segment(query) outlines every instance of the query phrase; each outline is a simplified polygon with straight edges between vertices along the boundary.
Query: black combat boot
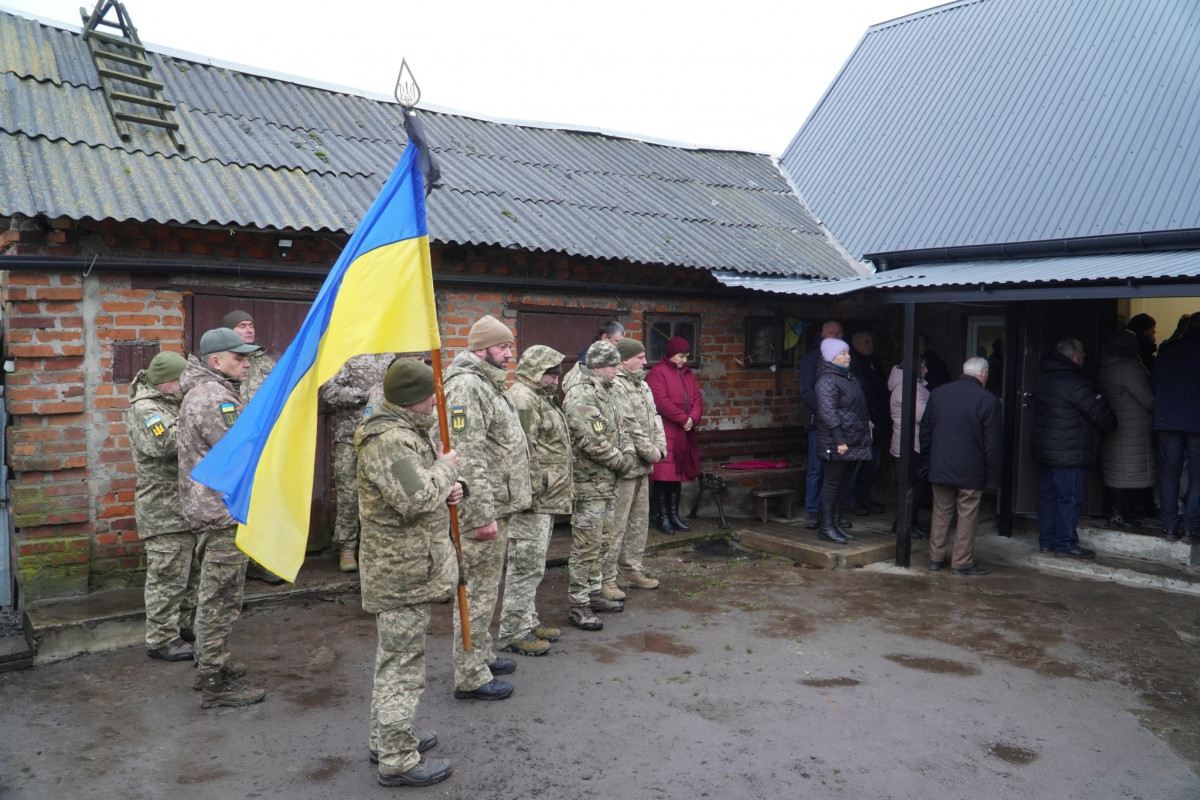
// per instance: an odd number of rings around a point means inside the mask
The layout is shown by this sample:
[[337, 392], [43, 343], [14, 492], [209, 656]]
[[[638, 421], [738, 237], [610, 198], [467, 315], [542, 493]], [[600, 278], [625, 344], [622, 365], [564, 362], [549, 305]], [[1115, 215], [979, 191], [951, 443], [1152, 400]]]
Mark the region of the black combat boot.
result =
[[670, 491], [670, 502], [669, 509], [671, 522], [675, 530], [686, 532], [691, 530], [690, 526], [685, 523], [679, 516], [679, 506], [681, 498], [681, 482], [674, 482]]
[[833, 507], [823, 504], [819, 508], [819, 524], [817, 538], [823, 540], [841, 544], [847, 542], [834, 526], [834, 520]]
[[671, 520], [670, 512], [668, 508], [669, 500], [668, 491], [665, 484], [660, 483], [655, 486], [656, 524], [659, 530], [665, 534], [673, 534], [676, 532]]

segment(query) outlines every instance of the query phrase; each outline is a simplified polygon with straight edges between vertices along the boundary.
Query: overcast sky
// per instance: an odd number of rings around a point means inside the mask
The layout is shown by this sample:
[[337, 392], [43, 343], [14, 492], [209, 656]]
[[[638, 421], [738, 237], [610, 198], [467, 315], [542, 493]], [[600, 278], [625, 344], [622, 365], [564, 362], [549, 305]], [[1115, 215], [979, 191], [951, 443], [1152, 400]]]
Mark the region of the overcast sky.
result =
[[[143, 42], [391, 97], [402, 58], [407, 59], [422, 89], [422, 105], [498, 119], [556, 123], [628, 133], [651, 139], [780, 154], [870, 25], [939, 5], [935, 0], [755, 0], [705, 4], [672, 0], [610, 0], [597, 4], [541, 0], [509, 2], [344, 0], [269, 2], [262, 0], [124, 0], [126, 9]], [[79, 6], [93, 7], [93, 0], [0, 0], [0, 6], [79, 26]]]

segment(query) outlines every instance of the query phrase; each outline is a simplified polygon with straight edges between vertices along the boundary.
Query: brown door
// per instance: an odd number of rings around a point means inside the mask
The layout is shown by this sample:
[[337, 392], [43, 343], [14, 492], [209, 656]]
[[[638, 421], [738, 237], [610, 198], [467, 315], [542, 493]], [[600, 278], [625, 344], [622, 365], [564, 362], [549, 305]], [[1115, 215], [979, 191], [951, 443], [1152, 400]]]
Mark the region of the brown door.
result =
[[[298, 296], [273, 298], [232, 296], [197, 292], [185, 298], [186, 328], [186, 348], [192, 353], [204, 332], [220, 326], [222, 318], [232, 310], [239, 309], [248, 312], [254, 319], [257, 341], [277, 361], [297, 334], [311, 306], [313, 297]], [[332, 449], [328, 417], [322, 413], [319, 418], [308, 546], [308, 552], [318, 552], [329, 546], [333, 524], [334, 512], [332, 484]]]
[[620, 321], [620, 314], [581, 308], [578, 313], [529, 311], [518, 311], [517, 326], [518, 350], [537, 344], [548, 346], [564, 354], [563, 373], [569, 371], [577, 361], [579, 356], [591, 343], [602, 324], [615, 319]]
[[[1084, 372], [1094, 379], [1099, 365], [1100, 341], [1115, 327], [1117, 316], [1116, 300], [1064, 300], [1028, 304], [1022, 336], [1021, 360], [1018, 373], [1019, 385], [1013, 394], [1020, 402], [1017, 418], [1017, 439], [1014, 514], [1037, 514], [1038, 464], [1032, 460], [1030, 444], [1033, 425], [1033, 392], [1040, 370], [1040, 359], [1054, 349], [1057, 342], [1064, 338], [1076, 338], [1082, 343], [1087, 354], [1083, 368]], [[1082, 513], [1088, 515], [1103, 514], [1103, 482], [1098, 464], [1090, 471], [1087, 491]]]

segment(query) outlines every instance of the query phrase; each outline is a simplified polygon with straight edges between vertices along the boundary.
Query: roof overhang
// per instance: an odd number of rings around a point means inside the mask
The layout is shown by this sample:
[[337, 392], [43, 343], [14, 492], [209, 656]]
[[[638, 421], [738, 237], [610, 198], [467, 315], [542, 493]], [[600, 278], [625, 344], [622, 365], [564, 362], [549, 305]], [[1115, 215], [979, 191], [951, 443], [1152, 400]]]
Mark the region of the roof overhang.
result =
[[921, 264], [842, 280], [816, 280], [796, 278], [774, 278], [723, 272], [713, 274], [726, 286], [776, 293], [812, 297], [842, 297], [859, 292], [870, 292], [874, 301], [886, 303], [921, 302], [992, 302], [1113, 297], [1155, 297], [1200, 294], [1200, 251], [1180, 251]]

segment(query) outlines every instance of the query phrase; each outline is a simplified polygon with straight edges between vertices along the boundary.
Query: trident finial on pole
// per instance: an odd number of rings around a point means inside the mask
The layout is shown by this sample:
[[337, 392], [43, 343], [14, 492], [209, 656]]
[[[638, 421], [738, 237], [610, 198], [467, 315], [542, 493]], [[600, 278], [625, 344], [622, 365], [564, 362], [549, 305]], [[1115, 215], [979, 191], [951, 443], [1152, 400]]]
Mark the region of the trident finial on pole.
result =
[[406, 61], [403, 58], [394, 91], [394, 95], [398, 103], [406, 109], [412, 109], [419, 103], [421, 95], [420, 89]]

